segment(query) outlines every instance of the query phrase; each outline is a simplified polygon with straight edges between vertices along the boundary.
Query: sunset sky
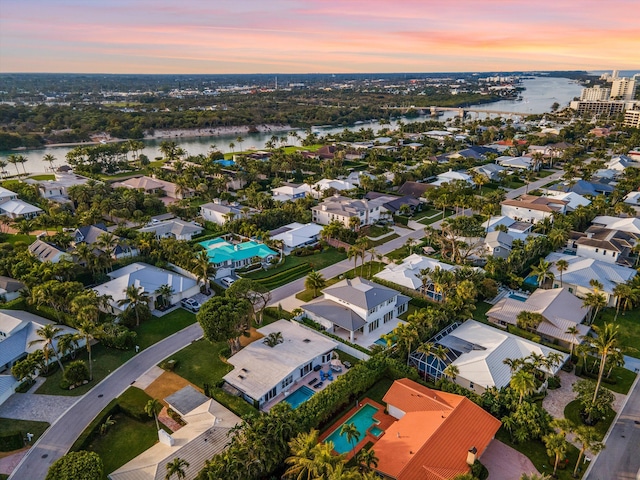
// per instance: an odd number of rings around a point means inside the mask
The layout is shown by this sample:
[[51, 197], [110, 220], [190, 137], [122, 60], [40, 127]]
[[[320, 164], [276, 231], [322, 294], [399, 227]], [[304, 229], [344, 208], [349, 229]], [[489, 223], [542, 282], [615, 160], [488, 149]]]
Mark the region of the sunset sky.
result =
[[167, 73], [224, 73], [399, 72], [634, 69], [640, 68], [640, 0], [527, 0], [93, 0], [0, 0], [0, 72]]

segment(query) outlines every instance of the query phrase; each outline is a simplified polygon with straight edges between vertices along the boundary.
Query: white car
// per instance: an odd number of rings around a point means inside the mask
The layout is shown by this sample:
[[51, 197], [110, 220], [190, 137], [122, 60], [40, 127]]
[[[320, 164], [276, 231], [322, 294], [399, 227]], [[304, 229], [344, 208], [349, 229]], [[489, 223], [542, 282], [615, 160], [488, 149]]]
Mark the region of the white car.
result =
[[222, 285], [228, 288], [229, 287], [235, 282], [235, 279], [234, 279], [230, 277], [225, 277], [220, 280], [220, 281]]
[[182, 307], [186, 309], [194, 312], [198, 312], [199, 311], [201, 306], [199, 302], [192, 298], [186, 298], [188, 299], [183, 299], [181, 302]]

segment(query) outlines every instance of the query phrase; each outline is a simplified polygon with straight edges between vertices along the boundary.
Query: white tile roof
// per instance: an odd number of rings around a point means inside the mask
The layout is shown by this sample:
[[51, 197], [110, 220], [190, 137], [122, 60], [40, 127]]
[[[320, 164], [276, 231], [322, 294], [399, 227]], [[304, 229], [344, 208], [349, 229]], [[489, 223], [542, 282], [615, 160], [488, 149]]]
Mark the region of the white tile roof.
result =
[[612, 230], [617, 230], [630, 233], [640, 234], [640, 219], [635, 217], [629, 218], [623, 218], [612, 216], [597, 216], [591, 221], [595, 225], [600, 225]]
[[377, 278], [416, 290], [422, 286], [422, 282], [420, 279], [420, 270], [427, 268], [434, 269], [438, 267], [444, 270], [452, 270], [457, 267], [440, 262], [437, 260], [417, 254], [412, 254], [404, 259], [402, 263], [398, 264], [388, 264], [382, 271], [375, 275]]
[[286, 246], [290, 248], [294, 248], [312, 241], [313, 239], [318, 237], [323, 228], [324, 227], [313, 223], [308, 223], [303, 225], [298, 223], [292, 223], [282, 228], [290, 228], [289, 230], [275, 235], [270, 238], [273, 240], [282, 240]]

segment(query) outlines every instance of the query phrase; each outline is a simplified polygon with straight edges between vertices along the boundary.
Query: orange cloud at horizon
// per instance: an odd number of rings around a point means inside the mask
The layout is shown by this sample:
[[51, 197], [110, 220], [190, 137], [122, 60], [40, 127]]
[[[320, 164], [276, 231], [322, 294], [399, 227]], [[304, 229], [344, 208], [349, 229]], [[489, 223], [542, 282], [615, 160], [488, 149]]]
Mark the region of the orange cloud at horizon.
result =
[[475, 71], [640, 69], [640, 36], [636, 23], [640, 15], [640, 3], [628, 0], [613, 0], [605, 5], [588, 0], [579, 3], [563, 0], [531, 2], [522, 0], [489, 0], [482, 2], [467, 0], [434, 1], [402, 0], [391, 2], [383, 0], [272, 0], [266, 9], [263, 2], [217, 0], [215, 5], [199, 0], [176, 3], [169, 0], [113, 0], [108, 4], [97, 4], [89, 0], [77, 0], [72, 4], [55, 5], [49, 0], [4, 0], [0, 29], [0, 70], [4, 72], [184, 73], [289, 73]]

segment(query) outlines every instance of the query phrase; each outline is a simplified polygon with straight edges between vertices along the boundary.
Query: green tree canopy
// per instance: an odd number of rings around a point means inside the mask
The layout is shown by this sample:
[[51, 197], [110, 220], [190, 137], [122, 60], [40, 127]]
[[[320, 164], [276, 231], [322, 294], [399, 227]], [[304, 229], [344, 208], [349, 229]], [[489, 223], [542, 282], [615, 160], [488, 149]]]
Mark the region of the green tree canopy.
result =
[[77, 452], [71, 452], [54, 462], [49, 469], [46, 480], [101, 480], [103, 473], [103, 464], [101, 459], [96, 452], [79, 451]]
[[201, 326], [204, 332], [204, 337], [212, 343], [223, 341], [228, 341], [232, 354], [237, 352], [240, 348], [239, 338], [245, 333], [248, 327], [248, 321], [251, 310], [251, 305], [248, 301], [244, 299], [216, 296], [203, 304], [197, 315], [197, 319]]

